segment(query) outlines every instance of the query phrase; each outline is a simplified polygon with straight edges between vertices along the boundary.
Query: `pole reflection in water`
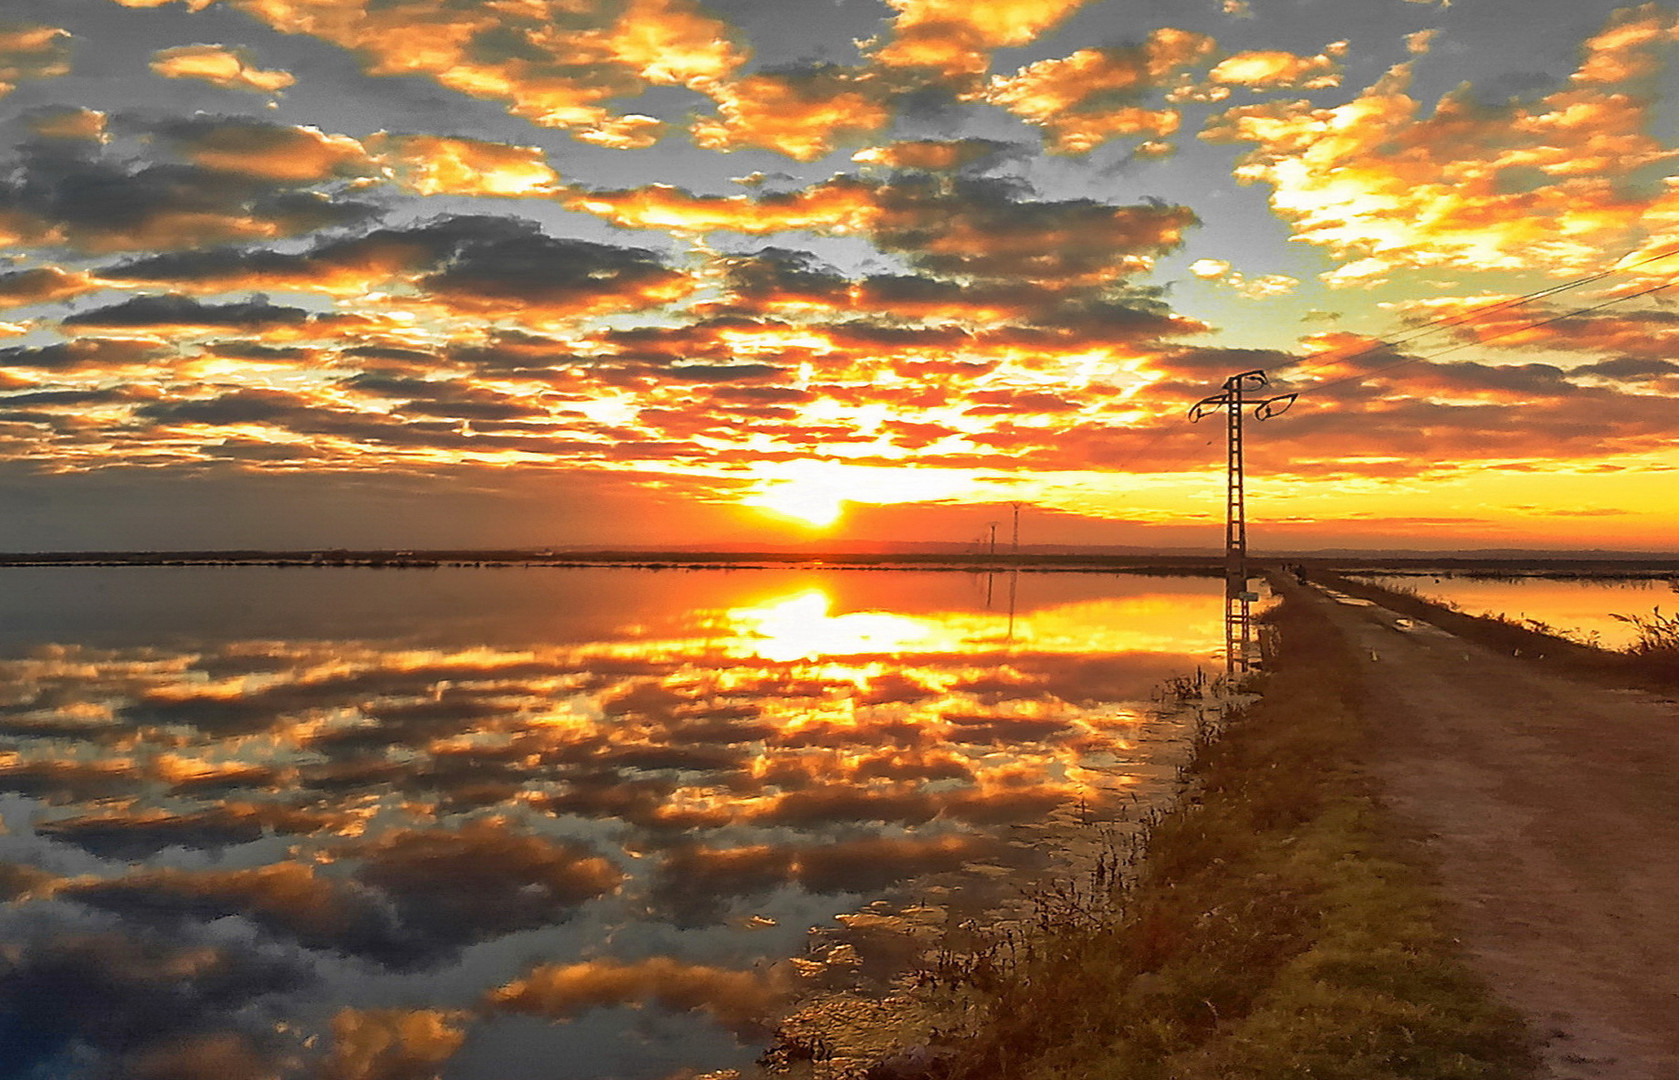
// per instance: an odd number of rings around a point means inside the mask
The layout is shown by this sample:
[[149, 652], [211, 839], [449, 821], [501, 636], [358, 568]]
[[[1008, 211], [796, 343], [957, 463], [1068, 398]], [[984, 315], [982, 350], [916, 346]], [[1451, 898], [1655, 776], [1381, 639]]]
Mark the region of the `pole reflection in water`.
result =
[[[1219, 645], [1219, 581], [1010, 572], [1008, 621], [974, 607], [960, 574], [768, 571], [93, 569], [10, 571], [0, 610], [0, 934], [7, 943], [0, 1010], [21, 1074], [354, 1077], [667, 1077], [685, 1070], [749, 1069], [775, 1019], [820, 988], [886, 978], [955, 912], [984, 903], [984, 883], [1031, 870], [1043, 852], [1011, 842], [1015, 827], [1091, 815], [1165, 784], [1185, 726], [1147, 705], [1151, 686], [1206, 661]], [[866, 928], [888, 911], [920, 932], [871, 949]]]

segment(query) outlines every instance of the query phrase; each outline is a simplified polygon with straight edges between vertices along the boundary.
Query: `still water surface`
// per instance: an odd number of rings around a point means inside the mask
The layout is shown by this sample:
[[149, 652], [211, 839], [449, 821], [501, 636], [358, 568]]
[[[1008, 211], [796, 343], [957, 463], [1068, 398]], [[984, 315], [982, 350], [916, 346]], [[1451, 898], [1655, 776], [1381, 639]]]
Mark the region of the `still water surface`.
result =
[[1216, 657], [1221, 611], [1218, 580], [1104, 575], [769, 570], [447, 569], [418, 571], [238, 568], [12, 568], [0, 574], [0, 911], [0, 1050], [11, 1075], [189, 1077], [655, 1078], [750, 1069], [775, 1020], [819, 992], [886, 984], [931, 938], [1055, 861], [1042, 829], [1112, 818], [1167, 792], [1190, 722], [1151, 703], [1150, 688]]
[[1614, 618], [1614, 614], [1649, 616], [1658, 606], [1666, 616], [1679, 610], [1679, 597], [1665, 579], [1564, 579], [1537, 577], [1486, 579], [1440, 575], [1362, 575], [1358, 578], [1386, 587], [1413, 590], [1425, 598], [1446, 602], [1471, 615], [1499, 615], [1519, 622], [1535, 620], [1551, 630], [1609, 649], [1624, 649], [1636, 639], [1636, 631], [1628, 622]]

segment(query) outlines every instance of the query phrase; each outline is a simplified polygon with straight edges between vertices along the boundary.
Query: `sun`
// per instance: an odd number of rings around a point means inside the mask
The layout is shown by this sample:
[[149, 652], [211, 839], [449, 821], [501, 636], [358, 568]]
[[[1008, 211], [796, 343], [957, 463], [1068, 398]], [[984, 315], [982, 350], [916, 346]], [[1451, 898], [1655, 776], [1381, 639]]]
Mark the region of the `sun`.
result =
[[834, 525], [842, 516], [845, 500], [836, 495], [829, 484], [818, 480], [794, 479], [772, 483], [747, 499], [749, 505], [785, 517], [794, 519], [816, 528], [824, 528]]

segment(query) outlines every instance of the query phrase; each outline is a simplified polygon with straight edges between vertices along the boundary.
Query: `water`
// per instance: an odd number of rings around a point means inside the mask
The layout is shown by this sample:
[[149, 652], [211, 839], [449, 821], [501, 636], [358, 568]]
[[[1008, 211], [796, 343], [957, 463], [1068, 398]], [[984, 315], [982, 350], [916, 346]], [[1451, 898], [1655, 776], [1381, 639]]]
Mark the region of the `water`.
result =
[[1358, 578], [1388, 588], [1411, 589], [1427, 599], [1449, 603], [1468, 614], [1502, 616], [1516, 621], [1541, 623], [1545, 629], [1609, 649], [1622, 649], [1636, 641], [1636, 631], [1629, 623], [1613, 618], [1614, 614], [1647, 616], [1658, 606], [1668, 615], [1679, 609], [1679, 597], [1666, 580], [1645, 578], [1562, 578], [1530, 577], [1487, 579], [1438, 575], [1362, 575]]
[[0, 592], [0, 898], [0, 1052], [16, 1075], [443, 1076], [456, 1079], [655, 1078], [750, 1070], [776, 1019], [829, 995], [859, 1001], [886, 986], [952, 923], [983, 913], [1056, 864], [1081, 831], [1165, 797], [1191, 722], [1148, 701], [1158, 681], [1214, 662], [1220, 634], [1219, 580], [1078, 574], [969, 575], [960, 573], [578, 569], [285, 569], [243, 568], [8, 568]]

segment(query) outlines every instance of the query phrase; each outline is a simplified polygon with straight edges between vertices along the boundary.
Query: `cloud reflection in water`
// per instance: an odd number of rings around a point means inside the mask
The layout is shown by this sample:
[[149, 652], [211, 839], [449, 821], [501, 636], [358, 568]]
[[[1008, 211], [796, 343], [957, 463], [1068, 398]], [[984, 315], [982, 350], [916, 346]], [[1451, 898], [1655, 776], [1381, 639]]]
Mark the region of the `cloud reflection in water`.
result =
[[[766, 1018], [801, 985], [807, 926], [909, 885], [930, 896], [1042, 861], [1042, 853], [1010, 841], [1010, 829], [1080, 806], [1091, 813], [1170, 772], [1158, 758], [1182, 730], [1144, 705], [1150, 686], [1207, 658], [1218, 633], [1217, 581], [1027, 574], [1014, 619], [979, 608], [971, 579], [955, 574], [702, 573], [677, 576], [618, 570], [524, 574], [510, 629], [485, 630], [485, 607], [419, 620], [407, 635], [357, 625], [354, 589], [377, 571], [296, 572], [282, 587], [319, 591], [321, 633], [213, 623], [197, 635], [19, 642], [0, 661], [0, 893], [9, 951], [0, 963], [0, 1003], [10, 1059], [65, 1075], [246, 1076], [525, 1075], [495, 1054], [520, 1016], [567, 1022], [541, 1033], [565, 1054], [541, 1075], [662, 1075], [680, 1066], [727, 1067], [749, 1062]], [[439, 571], [463, 596], [500, 571]], [[49, 991], [82, 1003], [44, 1023], [36, 1003]], [[200, 574], [199, 588], [252, 580], [224, 569]], [[612, 1065], [585, 1049], [615, 1030]], [[596, 599], [586, 610], [540, 600], [577, 600], [579, 579]]]

